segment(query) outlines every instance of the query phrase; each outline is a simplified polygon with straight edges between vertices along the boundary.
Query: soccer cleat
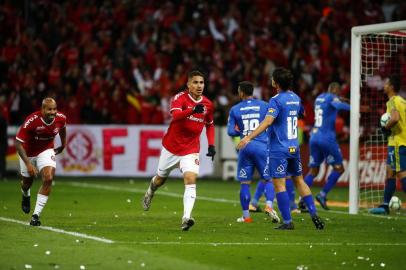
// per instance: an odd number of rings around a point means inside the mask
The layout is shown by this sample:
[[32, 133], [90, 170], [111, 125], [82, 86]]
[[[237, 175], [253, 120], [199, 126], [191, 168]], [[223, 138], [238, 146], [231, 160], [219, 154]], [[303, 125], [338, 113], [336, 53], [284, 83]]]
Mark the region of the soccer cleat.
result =
[[292, 230], [294, 229], [294, 225], [293, 222], [288, 222], [290, 223], [284, 223], [279, 226], [274, 228], [274, 229], [281, 230]]
[[240, 216], [237, 220], [238, 223], [252, 223], [253, 221], [254, 220], [250, 217], [245, 217], [247, 218], [241, 217]]
[[27, 196], [22, 195], [22, 199], [21, 206], [23, 212], [27, 214], [30, 212], [30, 196], [26, 197]]
[[388, 205], [383, 204], [381, 205], [377, 206], [379, 207], [369, 209], [369, 213], [373, 214], [382, 215], [388, 215], [389, 213], [389, 209]]
[[324, 222], [322, 220], [319, 216], [316, 215], [312, 217], [312, 220], [316, 228], [316, 229], [321, 230], [323, 230], [325, 226]]
[[249, 204], [249, 212], [262, 212], [262, 210], [259, 206], [255, 206], [251, 204]]
[[270, 207], [268, 206], [266, 206], [265, 210], [264, 210], [266, 214], [270, 217], [273, 223], [279, 223], [280, 221], [280, 219], [276, 211]]
[[188, 231], [190, 228], [191, 227], [195, 224], [195, 220], [192, 218], [183, 218], [182, 221], [181, 227], [182, 231]]
[[35, 215], [32, 215], [32, 220], [31, 218], [30, 225], [33, 226], [40, 226], [41, 224], [40, 219], [39, 221], [39, 216], [37, 214], [33, 214]]
[[308, 211], [308, 210], [303, 200], [301, 198], [298, 203], [298, 207], [301, 213], [309, 212]]
[[327, 198], [322, 196], [319, 193], [317, 196], [316, 194], [316, 199], [320, 205], [321, 205], [323, 209], [328, 210], [330, 210], [328, 206], [327, 205]]

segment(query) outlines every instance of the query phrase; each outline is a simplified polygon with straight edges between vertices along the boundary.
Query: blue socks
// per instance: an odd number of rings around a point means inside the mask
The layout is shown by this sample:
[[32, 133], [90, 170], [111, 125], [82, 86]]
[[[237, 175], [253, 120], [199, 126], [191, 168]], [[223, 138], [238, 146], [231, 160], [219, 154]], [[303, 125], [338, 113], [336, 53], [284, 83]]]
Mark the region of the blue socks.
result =
[[313, 183], [315, 177], [311, 174], [310, 173], [305, 176], [304, 180], [309, 187], [311, 187]]
[[341, 173], [334, 170], [333, 170], [328, 177], [327, 182], [324, 186], [322, 190], [323, 193], [321, 194], [325, 196], [335, 185], [341, 175]]
[[313, 196], [311, 194], [302, 198], [306, 206], [309, 211], [309, 213], [312, 217], [316, 215], [317, 213], [316, 208], [314, 202]]
[[276, 196], [279, 210], [282, 216], [284, 223], [289, 223], [292, 221], [290, 213], [289, 197], [287, 192], [285, 191], [281, 192], [276, 193]]
[[259, 203], [260, 198], [264, 192], [265, 190], [265, 183], [262, 181], [258, 181], [257, 187], [255, 192], [254, 197], [251, 202], [252, 205], [257, 206], [258, 206], [258, 201]]
[[274, 187], [272, 181], [268, 181], [264, 183], [265, 190], [264, 188], [264, 193], [266, 200], [266, 204], [270, 207], [272, 208], [273, 206], [273, 202], [275, 198], [275, 192]]
[[[396, 188], [396, 178], [388, 178], [385, 184], [384, 193], [384, 204], [386, 204], [388, 205], [390, 200], [395, 192]], [[403, 178], [402, 180], [404, 180]]]
[[293, 181], [292, 179], [288, 178], [285, 183], [286, 187], [286, 190], [288, 194], [290, 202], [290, 209], [292, 210], [297, 208], [297, 206], [295, 202], [295, 191]]
[[250, 185], [248, 184], [241, 184], [240, 187], [240, 201], [242, 208], [244, 217], [248, 217], [249, 215], [249, 205], [251, 197], [250, 192]]

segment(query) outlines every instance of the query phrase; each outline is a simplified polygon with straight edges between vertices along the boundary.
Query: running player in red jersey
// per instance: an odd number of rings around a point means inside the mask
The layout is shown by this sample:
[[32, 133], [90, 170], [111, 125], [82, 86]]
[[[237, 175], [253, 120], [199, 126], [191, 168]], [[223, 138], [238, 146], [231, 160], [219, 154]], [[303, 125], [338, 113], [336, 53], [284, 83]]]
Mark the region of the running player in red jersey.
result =
[[191, 71], [188, 75], [187, 90], [186, 90], [175, 95], [171, 103], [170, 111], [172, 116], [171, 122], [162, 142], [163, 147], [160, 155], [157, 173], [152, 179], [142, 202], [145, 211], [149, 210], [153, 196], [156, 190], [165, 183], [170, 173], [174, 168], [179, 167], [184, 177], [185, 190], [183, 200], [184, 210], [181, 227], [182, 231], [187, 231], [195, 222], [191, 215], [196, 197], [196, 180], [199, 170], [200, 135], [205, 126], [209, 146], [207, 155], [213, 159], [215, 155], [214, 137], [213, 108], [212, 102], [203, 96], [204, 84], [204, 77], [202, 73], [198, 71]]
[[[57, 111], [57, 105], [54, 99], [50, 98], [45, 98], [42, 102], [41, 110], [33, 113], [27, 117], [23, 124], [19, 129], [16, 136], [15, 146], [19, 156], [20, 164], [20, 170], [22, 177], [21, 185], [22, 195], [22, 211], [28, 214], [30, 211], [30, 189], [34, 179], [39, 173], [42, 179], [42, 184], [38, 192], [36, 204], [30, 223], [33, 226], [40, 226], [41, 224], [39, 217], [48, 199], [51, 189], [52, 182], [54, 177], [56, 165], [55, 156], [62, 152], [66, 144], [66, 116]], [[62, 145], [54, 149], [54, 139], [58, 132], [61, 140]]]

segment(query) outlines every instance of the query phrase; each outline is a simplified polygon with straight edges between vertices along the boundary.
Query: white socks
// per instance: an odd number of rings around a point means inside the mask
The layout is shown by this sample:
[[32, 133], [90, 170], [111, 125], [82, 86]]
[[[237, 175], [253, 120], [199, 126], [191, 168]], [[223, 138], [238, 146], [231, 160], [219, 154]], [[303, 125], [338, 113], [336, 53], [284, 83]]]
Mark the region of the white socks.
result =
[[192, 184], [188, 185], [185, 185], [185, 189], [183, 201], [184, 205], [184, 211], [183, 218], [187, 218], [188, 220], [191, 216], [191, 213], [193, 209], [196, 197], [196, 184]]
[[24, 197], [30, 197], [30, 189], [29, 189], [26, 191], [25, 192], [22, 188], [21, 190]]
[[38, 193], [37, 195], [37, 199], [35, 209], [33, 214], [40, 216], [41, 213], [44, 207], [47, 202], [48, 198], [48, 196], [44, 195]]

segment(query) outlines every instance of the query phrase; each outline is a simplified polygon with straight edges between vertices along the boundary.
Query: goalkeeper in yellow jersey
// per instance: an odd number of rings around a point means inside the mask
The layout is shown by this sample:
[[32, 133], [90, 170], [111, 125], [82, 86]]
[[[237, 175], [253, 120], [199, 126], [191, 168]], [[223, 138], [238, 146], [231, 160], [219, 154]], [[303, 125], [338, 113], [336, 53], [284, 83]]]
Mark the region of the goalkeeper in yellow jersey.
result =
[[398, 76], [393, 75], [386, 79], [384, 86], [384, 93], [388, 96], [389, 100], [386, 104], [386, 112], [390, 114], [390, 118], [386, 125], [383, 128], [384, 133], [387, 133], [388, 137], [387, 175], [384, 191], [384, 198], [383, 203], [379, 207], [370, 209], [370, 213], [375, 214], [389, 214], [389, 202], [393, 195], [396, 189], [396, 178], [399, 178], [401, 182], [403, 191], [406, 192], [406, 100], [398, 94], [400, 89], [400, 80]]

